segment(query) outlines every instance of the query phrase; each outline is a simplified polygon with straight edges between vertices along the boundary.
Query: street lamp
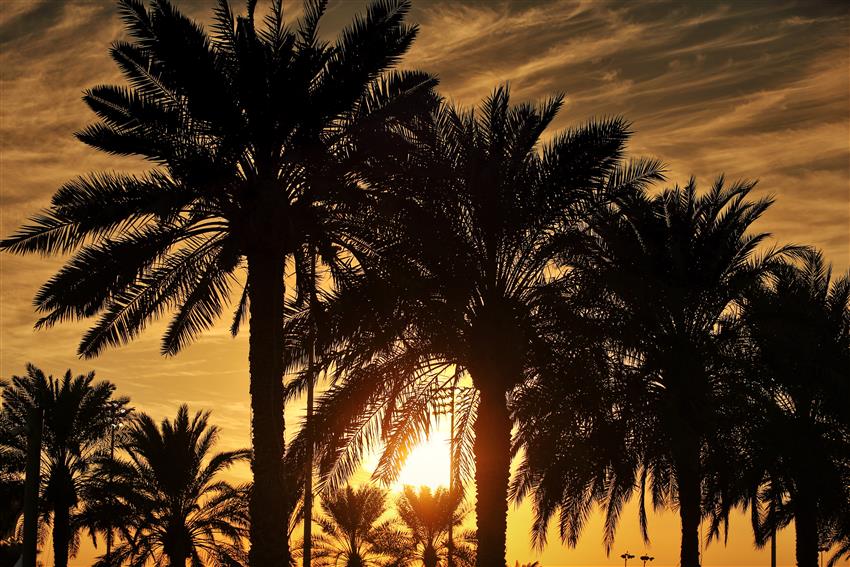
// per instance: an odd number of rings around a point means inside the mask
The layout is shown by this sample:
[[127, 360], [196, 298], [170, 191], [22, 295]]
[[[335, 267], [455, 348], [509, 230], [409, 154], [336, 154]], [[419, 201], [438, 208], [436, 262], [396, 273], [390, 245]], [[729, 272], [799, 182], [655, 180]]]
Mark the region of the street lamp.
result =
[[[123, 421], [127, 419], [132, 412], [133, 408], [126, 407], [125, 403], [117, 400], [110, 400], [107, 402], [109, 414], [110, 438], [110, 468], [108, 480], [109, 484], [109, 494], [110, 504], [114, 503], [113, 486], [112, 488], [113, 478], [115, 439], [115, 431], [121, 427]], [[106, 556], [111, 562], [111, 556], [113, 537], [111, 519], [115, 510], [110, 509], [107, 521], [106, 548]]]

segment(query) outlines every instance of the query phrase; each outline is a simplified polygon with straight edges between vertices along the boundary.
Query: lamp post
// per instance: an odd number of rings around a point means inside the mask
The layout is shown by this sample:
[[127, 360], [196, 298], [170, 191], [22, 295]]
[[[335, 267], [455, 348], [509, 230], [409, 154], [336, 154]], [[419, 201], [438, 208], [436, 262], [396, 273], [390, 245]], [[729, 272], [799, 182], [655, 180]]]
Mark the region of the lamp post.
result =
[[[110, 445], [110, 467], [108, 479], [110, 504], [114, 503], [113, 486], [114, 451], [115, 449], [115, 432], [121, 425], [122, 421], [126, 419], [132, 411], [132, 408], [127, 408], [124, 403], [117, 400], [111, 400], [107, 402], [109, 407]], [[109, 517], [107, 519], [106, 548], [106, 558], [111, 562], [111, 556], [113, 540], [112, 525], [111, 521], [114, 511], [110, 509]]]
[[[455, 471], [456, 464], [454, 460], [455, 454], [455, 428], [456, 420], [455, 416], [456, 408], [456, 393], [458, 381], [458, 377], [456, 373], [452, 385], [451, 393], [450, 420], [450, 450], [449, 465], [450, 469], [449, 474], [449, 491], [453, 504], [457, 488], [456, 484]], [[448, 534], [447, 567], [455, 567], [454, 552], [454, 523], [452, 520], [449, 525]]]

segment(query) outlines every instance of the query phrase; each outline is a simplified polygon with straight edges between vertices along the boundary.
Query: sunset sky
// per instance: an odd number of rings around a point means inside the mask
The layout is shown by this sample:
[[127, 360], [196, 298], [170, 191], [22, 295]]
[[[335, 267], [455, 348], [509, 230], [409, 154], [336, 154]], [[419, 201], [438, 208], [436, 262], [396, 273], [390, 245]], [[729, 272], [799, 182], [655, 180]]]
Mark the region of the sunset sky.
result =
[[[817, 245], [840, 272], [850, 267], [850, 4], [843, 2], [742, 1], [738, 2], [503, 1], [415, 0], [411, 20], [421, 25], [420, 35], [401, 67], [424, 69], [440, 76], [442, 95], [461, 104], [474, 104], [500, 83], [509, 82], [514, 100], [538, 99], [563, 91], [567, 102], [550, 133], [595, 117], [622, 115], [633, 123], [632, 154], [663, 158], [672, 182], [684, 183], [692, 173], [704, 189], [717, 177], [759, 179], [756, 196], [775, 194], [777, 202], [756, 226], [774, 234], [773, 244], [795, 243]], [[141, 171], [144, 163], [100, 155], [75, 140], [71, 134], [94, 119], [81, 100], [83, 88], [121, 81], [106, 49], [123, 35], [113, 2], [106, 0], [0, 0], [0, 234], [5, 237], [47, 202], [54, 191], [72, 176], [100, 170]], [[85, 323], [69, 324], [34, 334], [32, 298], [37, 288], [61, 265], [61, 259], [1, 255], [0, 260], [0, 377], [22, 374], [28, 360], [55, 376], [70, 367], [76, 374], [93, 370], [132, 398], [134, 406], [157, 417], [172, 416], [180, 403], [213, 410], [212, 421], [223, 429], [221, 449], [249, 446], [247, 332], [232, 340], [225, 321], [175, 358], [158, 355], [162, 324], [151, 326], [136, 342], [92, 360], [78, 360], [74, 353]], [[634, 505], [624, 511], [611, 560], [603, 552], [601, 518], [593, 519], [576, 550], [561, 548], [553, 531], [549, 547], [540, 554], [529, 548], [530, 510], [525, 506], [510, 512], [508, 562], [539, 560], [544, 566], [621, 564], [618, 556], [627, 549], [637, 556], [643, 552]], [[727, 546], [715, 543], [706, 549], [705, 565], [762, 565], [768, 563], [768, 550], [754, 551], [747, 517], [734, 517]], [[655, 567], [677, 564], [679, 539], [678, 515], [669, 511], [649, 518]], [[361, 0], [332, 0], [322, 30], [329, 37], [366, 3]], [[174, 3], [201, 22], [208, 19], [213, 0], [178, 0]], [[415, 456], [420, 467], [447, 462], [444, 438], [429, 443], [429, 457]], [[786, 530], [779, 539], [779, 565], [793, 565], [793, 530]], [[89, 565], [94, 552], [86, 546], [70, 565]], [[292, 428], [302, 416], [302, 407], [287, 408], [287, 422]], [[406, 478], [442, 477], [443, 470], [407, 473]], [[298, 14], [300, 2], [286, 1], [288, 14]], [[244, 481], [250, 476], [245, 469], [233, 473]]]

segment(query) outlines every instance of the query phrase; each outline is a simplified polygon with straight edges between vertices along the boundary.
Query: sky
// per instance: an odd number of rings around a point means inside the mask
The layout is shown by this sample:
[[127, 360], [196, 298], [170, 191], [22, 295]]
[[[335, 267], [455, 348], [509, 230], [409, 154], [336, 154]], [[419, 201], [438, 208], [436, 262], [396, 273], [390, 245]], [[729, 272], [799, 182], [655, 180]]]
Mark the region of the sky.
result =
[[[440, 76], [442, 95], [459, 104], [473, 105], [502, 83], [509, 83], [514, 100], [536, 100], [564, 92], [567, 100], [550, 133], [599, 117], [622, 115], [633, 124], [630, 154], [663, 158], [671, 183], [685, 183], [691, 174], [706, 189], [721, 172], [729, 179], [759, 179], [755, 196], [773, 195], [777, 200], [756, 227], [773, 234], [771, 244], [810, 244], [822, 249], [837, 271], [848, 270], [850, 256], [850, 3], [820, 1], [642, 2], [595, 0], [499, 1], [415, 0], [410, 19], [421, 26], [420, 35], [400, 67], [424, 69]], [[123, 35], [113, 2], [107, 0], [0, 0], [0, 234], [6, 236], [42, 206], [65, 180], [94, 170], [143, 171], [140, 161], [99, 155], [71, 136], [94, 119], [80, 99], [83, 88], [121, 81], [106, 49]], [[154, 324], [132, 345], [112, 350], [93, 360], [80, 360], [73, 354], [86, 323], [74, 323], [35, 333], [31, 299], [39, 286], [61, 265], [61, 258], [18, 257], [0, 254], [0, 377], [22, 374], [28, 360], [56, 376], [70, 367], [76, 374], [94, 370], [132, 398], [134, 406], [158, 418], [174, 415], [180, 403], [213, 411], [212, 421], [222, 427], [221, 450], [249, 444], [247, 334], [231, 339], [225, 321], [175, 358], [158, 355], [162, 324]], [[576, 550], [562, 548], [554, 534], [542, 554], [528, 548], [530, 512], [526, 505], [510, 512], [508, 562], [538, 560], [545, 566], [618, 564], [622, 551], [656, 556], [655, 566], [676, 565], [679, 530], [677, 514], [667, 511], [650, 517], [651, 547], [645, 548], [639, 536], [634, 504], [625, 509], [611, 559], [604, 557], [600, 517], [594, 516]], [[726, 546], [714, 543], [705, 550], [705, 565], [766, 565], [767, 550], [754, 550], [747, 518], [735, 516]], [[332, 0], [321, 32], [330, 38], [365, 1]], [[441, 442], [437, 438], [408, 470], [406, 478], [423, 479], [421, 468], [440, 461]], [[209, 18], [212, 0], [175, 0], [179, 7], [202, 22]], [[779, 537], [779, 565], [793, 564], [793, 529]], [[94, 552], [86, 545], [71, 565], [89, 565]], [[304, 414], [296, 405], [286, 413], [290, 430]], [[247, 480], [247, 468], [231, 472], [232, 479]], [[286, 1], [287, 11], [298, 13], [298, 3]]]

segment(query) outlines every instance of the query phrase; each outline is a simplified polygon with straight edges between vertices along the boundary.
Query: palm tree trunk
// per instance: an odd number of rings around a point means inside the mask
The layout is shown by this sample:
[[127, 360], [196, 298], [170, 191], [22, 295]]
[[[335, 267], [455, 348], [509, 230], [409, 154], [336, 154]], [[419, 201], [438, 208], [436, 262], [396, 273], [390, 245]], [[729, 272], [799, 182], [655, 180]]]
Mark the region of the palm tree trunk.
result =
[[435, 548], [432, 544], [428, 544], [424, 549], [422, 559], [423, 567], [438, 567], [439, 560], [437, 552]]
[[794, 514], [796, 536], [795, 543], [796, 561], [797, 567], [818, 567], [818, 552], [819, 544], [816, 507], [813, 501], [808, 495], [808, 491], [800, 490], [796, 496], [795, 503], [795, 516]]
[[692, 440], [682, 441], [683, 447], [675, 454], [676, 464], [676, 477], [678, 490], [681, 524], [680, 567], [699, 567], [700, 563], [699, 536], [699, 527], [701, 516], [701, 492], [699, 467], [699, 450], [698, 441]]
[[61, 501], [56, 504], [53, 513], [53, 523], [52, 538], [54, 558], [54, 567], [68, 567], [68, 561], [70, 538], [70, 507]]
[[505, 391], [497, 387], [482, 387], [480, 391], [480, 397], [475, 427], [475, 439], [473, 447], [476, 467], [475, 474], [477, 496], [476, 501], [477, 536], [478, 546], [476, 562], [477, 567], [497, 567], [506, 565], [506, 537], [508, 504], [507, 497], [510, 469], [510, 446], [511, 424], [508, 411]]
[[41, 456], [43, 421], [43, 410], [37, 407], [30, 409], [27, 427], [27, 449], [25, 475], [24, 504], [23, 547], [22, 551], [23, 567], [36, 567], [38, 524], [39, 492], [41, 476]]
[[286, 505], [287, 494], [284, 479], [284, 451], [283, 354], [284, 348], [283, 335], [285, 286], [284, 277], [284, 255], [265, 250], [248, 255], [248, 280], [250, 303], [250, 325], [249, 356], [253, 454], [252, 467], [254, 482], [249, 505], [250, 519], [250, 544], [249, 563], [251, 567], [283, 567], [288, 565], [290, 557], [287, 535], [288, 519]]

